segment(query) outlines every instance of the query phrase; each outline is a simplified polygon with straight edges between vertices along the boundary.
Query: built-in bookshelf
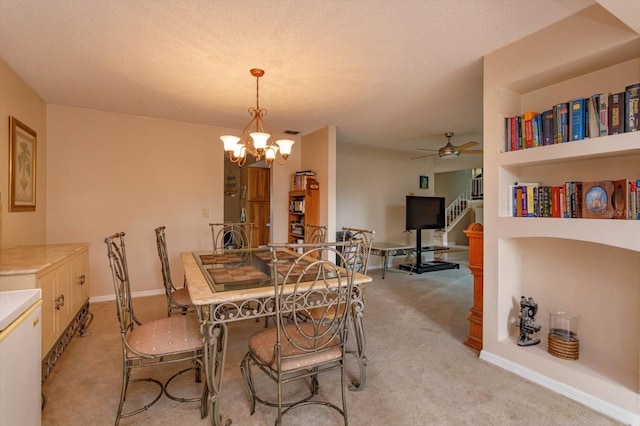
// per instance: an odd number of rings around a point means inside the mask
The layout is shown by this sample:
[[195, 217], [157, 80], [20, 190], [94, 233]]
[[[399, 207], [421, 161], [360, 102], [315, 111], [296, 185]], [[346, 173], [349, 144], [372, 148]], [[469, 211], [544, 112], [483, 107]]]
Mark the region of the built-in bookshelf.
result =
[[[484, 57], [484, 208], [484, 305], [482, 358], [577, 400], [626, 423], [640, 424], [640, 294], [640, 279], [636, 268], [640, 261], [640, 220], [529, 218], [510, 217], [510, 186], [517, 182], [534, 182], [544, 186], [558, 185], [570, 181], [590, 182], [640, 178], [640, 132], [631, 132], [512, 151], [507, 150], [505, 119], [532, 111], [546, 111], [550, 106], [593, 93], [615, 93], [640, 81], [640, 36], [598, 4]], [[548, 310], [561, 309], [578, 313], [579, 359], [569, 361], [552, 356], [547, 352]], [[542, 341], [539, 345], [524, 348], [517, 345], [520, 296], [533, 297], [539, 308], [535, 321], [543, 327], [537, 335]], [[634, 14], [619, 3], [615, 13]], [[553, 48], [561, 39], [563, 49]]]

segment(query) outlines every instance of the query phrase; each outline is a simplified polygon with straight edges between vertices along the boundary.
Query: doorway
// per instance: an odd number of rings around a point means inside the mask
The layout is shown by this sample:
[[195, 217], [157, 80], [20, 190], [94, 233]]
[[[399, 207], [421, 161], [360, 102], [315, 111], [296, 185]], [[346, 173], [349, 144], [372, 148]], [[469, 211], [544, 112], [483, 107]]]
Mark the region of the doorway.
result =
[[270, 240], [270, 230], [271, 196], [270, 189], [271, 169], [267, 167], [264, 161], [256, 162], [252, 157], [248, 158], [246, 163], [240, 167], [225, 157], [224, 166], [225, 177], [224, 182], [224, 222], [243, 222], [252, 223], [252, 246], [256, 247], [268, 244]]

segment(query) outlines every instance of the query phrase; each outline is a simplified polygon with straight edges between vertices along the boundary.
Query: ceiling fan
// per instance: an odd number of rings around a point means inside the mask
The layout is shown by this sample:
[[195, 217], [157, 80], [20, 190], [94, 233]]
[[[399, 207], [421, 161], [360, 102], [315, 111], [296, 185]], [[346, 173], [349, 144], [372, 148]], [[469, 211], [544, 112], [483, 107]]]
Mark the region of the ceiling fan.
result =
[[412, 158], [410, 159], [418, 159], [437, 155], [441, 158], [446, 159], [450, 159], [458, 157], [461, 153], [468, 154], [482, 154], [484, 150], [469, 150], [469, 148], [474, 147], [480, 143], [474, 141], [470, 141], [466, 143], [459, 146], [455, 146], [451, 144], [450, 139], [454, 134], [453, 132], [447, 132], [444, 134], [447, 139], [447, 144], [438, 150], [426, 149], [418, 148], [418, 150], [427, 151], [432, 151], [438, 153], [424, 155]]

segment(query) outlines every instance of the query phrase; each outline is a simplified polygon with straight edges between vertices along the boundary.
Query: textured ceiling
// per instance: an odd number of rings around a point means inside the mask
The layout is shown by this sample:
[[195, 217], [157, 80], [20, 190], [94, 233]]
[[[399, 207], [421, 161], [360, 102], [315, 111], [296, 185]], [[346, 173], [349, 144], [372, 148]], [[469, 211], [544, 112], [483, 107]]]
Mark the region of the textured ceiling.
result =
[[205, 124], [240, 129], [249, 121], [248, 107], [255, 105], [255, 78], [248, 73], [252, 67], [262, 68], [267, 72], [260, 80], [260, 105], [268, 110], [267, 120], [276, 134], [290, 128], [305, 134], [329, 123], [337, 126], [339, 142], [390, 147], [418, 154], [417, 147], [436, 149], [445, 143], [444, 131], [456, 132], [451, 142], [456, 146], [471, 140], [482, 142], [482, 56], [592, 4], [594, 0], [251, 0], [0, 0], [0, 57], [48, 103]]

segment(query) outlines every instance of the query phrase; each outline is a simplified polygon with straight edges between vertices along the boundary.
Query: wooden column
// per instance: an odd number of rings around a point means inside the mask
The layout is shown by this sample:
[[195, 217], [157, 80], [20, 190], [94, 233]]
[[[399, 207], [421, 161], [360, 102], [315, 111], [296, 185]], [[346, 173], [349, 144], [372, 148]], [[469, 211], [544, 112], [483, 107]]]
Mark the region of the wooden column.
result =
[[477, 350], [482, 350], [483, 308], [483, 226], [478, 223], [471, 223], [464, 232], [469, 237], [469, 262], [468, 266], [474, 278], [473, 297], [473, 305], [470, 309], [470, 315], [468, 319], [470, 323], [470, 330], [465, 344], [470, 347]]

